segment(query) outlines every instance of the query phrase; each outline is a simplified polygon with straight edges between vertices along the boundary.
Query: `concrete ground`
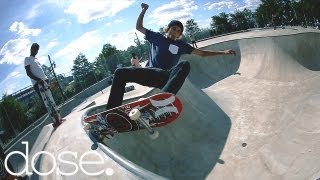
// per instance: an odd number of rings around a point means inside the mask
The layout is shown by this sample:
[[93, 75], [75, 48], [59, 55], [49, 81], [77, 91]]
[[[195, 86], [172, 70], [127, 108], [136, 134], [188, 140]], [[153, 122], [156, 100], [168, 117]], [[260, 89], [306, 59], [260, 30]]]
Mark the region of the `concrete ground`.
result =
[[[191, 71], [178, 95], [183, 101], [184, 109], [180, 118], [171, 124], [158, 129], [160, 136], [157, 140], [150, 140], [145, 131], [118, 134], [108, 142], [107, 146], [94, 144], [83, 130], [80, 119], [86, 110], [81, 110], [93, 100], [96, 104], [95, 108], [107, 102], [108, 90], [94, 96], [89, 100], [81, 105], [65, 118], [68, 120], [55, 131], [50, 132], [50, 137], [43, 151], [50, 152], [52, 156], [46, 155], [41, 158], [40, 165], [40, 172], [47, 172], [51, 170], [59, 170], [65, 174], [51, 173], [47, 176], [41, 176], [36, 179], [162, 179], [161, 177], [171, 179], [309, 179], [316, 179], [320, 177], [320, 65], [320, 30], [297, 28], [256, 30], [248, 32], [219, 37], [196, 43], [198, 47], [209, 50], [235, 49], [237, 56], [222, 56], [202, 58], [191, 55], [182, 56], [182, 59], [190, 61]], [[146, 87], [135, 85], [137, 89], [125, 95], [127, 99], [142, 95], [151, 90]], [[79, 167], [82, 160], [101, 161], [98, 165], [89, 164]], [[94, 176], [89, 176], [84, 171], [95, 172], [102, 170], [102, 174]], [[65, 175], [72, 172], [76, 175], [71, 176]], [[85, 159], [80, 157], [89, 154]], [[55, 165], [53, 159], [57, 160]]]

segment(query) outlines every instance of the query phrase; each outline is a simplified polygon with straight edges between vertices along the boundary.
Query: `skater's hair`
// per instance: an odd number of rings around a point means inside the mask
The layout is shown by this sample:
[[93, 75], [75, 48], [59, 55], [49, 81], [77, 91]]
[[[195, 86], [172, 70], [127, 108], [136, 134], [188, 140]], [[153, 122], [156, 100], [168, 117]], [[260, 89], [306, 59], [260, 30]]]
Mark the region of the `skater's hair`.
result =
[[31, 49], [39, 49], [40, 46], [38, 45], [40, 44], [34, 43], [31, 45]]
[[177, 26], [181, 28], [181, 34], [179, 38], [177, 39], [181, 39], [182, 38], [182, 34], [184, 29], [183, 25], [180, 21], [176, 20], [172, 20], [165, 28], [163, 28], [164, 33], [167, 33], [172, 26]]

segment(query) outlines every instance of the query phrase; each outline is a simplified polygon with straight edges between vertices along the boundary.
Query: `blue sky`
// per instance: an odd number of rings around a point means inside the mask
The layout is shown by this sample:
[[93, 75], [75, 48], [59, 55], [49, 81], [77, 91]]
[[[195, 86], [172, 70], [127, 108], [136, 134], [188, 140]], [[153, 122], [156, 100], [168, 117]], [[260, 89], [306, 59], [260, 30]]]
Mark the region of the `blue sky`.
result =
[[131, 0], [23, 0], [1, 0], [0, 3], [0, 75], [0, 99], [4, 93], [10, 94], [32, 84], [25, 72], [24, 65], [24, 58], [30, 55], [30, 47], [33, 42], [40, 43], [40, 49], [37, 57], [41, 63], [49, 66], [47, 54], [55, 61], [57, 66], [55, 70], [57, 74], [71, 75], [71, 67], [75, 58], [80, 52], [84, 53], [91, 63], [97, 57], [102, 48], [103, 44], [109, 43], [117, 47], [117, 49], [124, 50], [131, 45], [134, 45], [135, 31], [141, 39], [142, 34], [135, 30], [135, 26], [136, 20], [141, 10], [140, 3], [145, 2], [150, 5], [144, 19], [144, 27], [157, 31], [160, 27], [164, 27], [171, 19], [177, 19], [184, 22], [189, 19], [194, 19], [201, 28], [209, 27], [212, 16], [223, 12], [230, 13], [237, 9], [241, 9], [245, 8], [254, 9], [261, 3], [260, 0], [226, 0], [222, 1], [214, 0], [199, 0], [195, 1], [191, 0], [151, 0], [147, 1]]

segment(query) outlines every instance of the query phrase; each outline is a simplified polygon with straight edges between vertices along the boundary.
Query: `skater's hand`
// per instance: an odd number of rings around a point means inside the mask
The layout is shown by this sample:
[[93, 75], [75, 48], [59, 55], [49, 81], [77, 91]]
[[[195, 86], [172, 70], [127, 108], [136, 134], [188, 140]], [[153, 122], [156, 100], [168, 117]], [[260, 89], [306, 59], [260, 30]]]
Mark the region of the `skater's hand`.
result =
[[141, 4], [142, 11], [146, 11], [148, 9], [149, 5], [144, 3]]
[[229, 50], [225, 50], [224, 53], [228, 55], [231, 54], [236, 55], [236, 52], [234, 50], [230, 49]]
[[56, 81], [52, 82], [49, 84], [50, 89], [56, 89], [54, 88], [58, 87], [58, 82]]
[[38, 84], [42, 86], [44, 86], [44, 82], [41, 78], [39, 81], [37, 81]]

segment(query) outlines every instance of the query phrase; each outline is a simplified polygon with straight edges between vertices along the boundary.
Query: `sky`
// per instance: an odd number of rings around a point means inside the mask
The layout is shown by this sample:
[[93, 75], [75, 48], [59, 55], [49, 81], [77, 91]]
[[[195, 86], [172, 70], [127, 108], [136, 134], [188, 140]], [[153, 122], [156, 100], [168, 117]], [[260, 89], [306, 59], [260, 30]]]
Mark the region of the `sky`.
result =
[[133, 0], [22, 0], [0, 0], [0, 7], [0, 99], [5, 94], [11, 94], [32, 84], [24, 69], [24, 58], [30, 56], [30, 47], [33, 42], [37, 42], [41, 46], [37, 57], [40, 63], [49, 66], [48, 54], [56, 65], [55, 70], [57, 74], [61, 74], [66, 76], [71, 75], [71, 70], [74, 60], [81, 51], [92, 63], [101, 51], [104, 44], [108, 43], [114, 46], [119, 50], [126, 50], [129, 46], [134, 45], [135, 32], [141, 40], [144, 36], [134, 28], [137, 18], [141, 11], [141, 3], [146, 2], [149, 6], [144, 18], [144, 27], [151, 30], [158, 31], [160, 27], [164, 27], [173, 19], [179, 20], [183, 23], [190, 19], [194, 19], [200, 28], [205, 28], [210, 27], [211, 17], [222, 12], [233, 13], [236, 9], [241, 10], [245, 8], [254, 10], [262, 2], [258, 0], [170, 0], [151, 0], [147, 1]]

